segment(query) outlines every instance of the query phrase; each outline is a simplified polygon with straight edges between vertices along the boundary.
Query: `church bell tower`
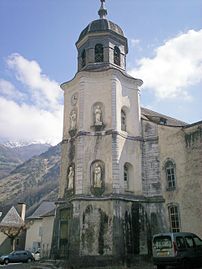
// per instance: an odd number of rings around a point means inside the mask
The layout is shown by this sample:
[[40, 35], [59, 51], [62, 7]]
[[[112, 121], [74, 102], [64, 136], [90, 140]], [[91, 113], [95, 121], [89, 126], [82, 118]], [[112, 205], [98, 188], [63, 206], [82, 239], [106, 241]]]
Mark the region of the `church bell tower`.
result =
[[139, 228], [140, 222], [139, 216], [141, 209], [140, 204], [143, 200], [142, 184], [141, 149], [141, 130], [139, 96], [139, 88], [142, 84], [142, 80], [131, 77], [126, 71], [126, 56], [128, 52], [127, 39], [119, 26], [107, 19], [107, 11], [105, 7], [105, 1], [101, 0], [101, 5], [98, 12], [99, 19], [92, 21], [81, 33], [76, 44], [78, 52], [78, 70], [72, 81], [64, 82], [61, 86], [64, 92], [64, 123], [62, 147], [61, 172], [58, 205], [56, 220], [56, 228], [54, 233], [55, 241], [53, 255], [68, 259], [70, 263], [79, 264], [84, 262], [88, 264], [110, 264], [120, 262], [129, 255], [141, 253], [140, 241], [141, 233]]

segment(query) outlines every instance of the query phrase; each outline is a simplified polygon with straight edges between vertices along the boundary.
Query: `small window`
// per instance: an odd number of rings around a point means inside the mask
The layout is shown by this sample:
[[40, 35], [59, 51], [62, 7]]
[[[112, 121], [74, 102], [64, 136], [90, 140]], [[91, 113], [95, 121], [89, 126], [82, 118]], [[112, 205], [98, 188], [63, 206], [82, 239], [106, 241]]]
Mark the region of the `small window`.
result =
[[104, 52], [103, 45], [101, 44], [97, 44], [95, 47], [95, 62], [103, 62], [104, 60], [104, 55], [103, 50]]
[[167, 161], [165, 165], [165, 169], [167, 184], [167, 188], [168, 190], [172, 190], [176, 188], [176, 181], [175, 170], [175, 166], [173, 162], [171, 161]]
[[116, 45], [114, 48], [114, 63], [119, 66], [120, 66], [120, 50]]
[[40, 226], [39, 229], [39, 236], [42, 236], [43, 232], [43, 227]]
[[124, 165], [124, 189], [128, 190], [129, 188], [129, 167], [127, 163]]
[[183, 237], [176, 237], [176, 244], [178, 249], [181, 249], [186, 248], [185, 242]]
[[122, 131], [126, 131], [126, 114], [124, 110], [121, 110], [121, 129]]
[[83, 50], [81, 56], [81, 65], [83, 68], [86, 64], [86, 52], [87, 51]]
[[157, 236], [159, 237], [155, 237], [153, 243], [155, 248], [158, 249], [168, 249], [172, 248], [172, 244], [171, 237], [169, 236]]
[[178, 206], [174, 205], [173, 206], [169, 206], [168, 208], [169, 216], [171, 231], [174, 232], [180, 232], [180, 226], [179, 215]]
[[167, 119], [161, 117], [159, 121], [160, 124], [162, 125], [166, 125], [167, 121]]
[[194, 242], [192, 237], [190, 236], [186, 236], [185, 239], [186, 243], [188, 247], [189, 248], [193, 248], [194, 246]]
[[193, 237], [195, 245], [198, 246], [202, 246], [202, 241], [199, 237], [195, 236]]

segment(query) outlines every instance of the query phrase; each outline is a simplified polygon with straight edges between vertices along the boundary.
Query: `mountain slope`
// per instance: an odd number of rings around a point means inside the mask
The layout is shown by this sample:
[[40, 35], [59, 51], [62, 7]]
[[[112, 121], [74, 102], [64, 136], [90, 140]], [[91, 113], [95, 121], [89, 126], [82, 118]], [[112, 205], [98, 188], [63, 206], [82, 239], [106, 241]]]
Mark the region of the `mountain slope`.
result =
[[0, 180], [0, 205], [8, 205], [6, 204], [14, 205], [19, 202], [25, 202], [29, 208], [33, 207], [39, 203], [41, 199], [45, 199], [52, 200], [56, 199], [57, 195], [59, 177], [60, 165], [60, 159], [61, 147], [59, 143], [57, 146], [51, 147], [45, 152], [38, 156], [33, 157], [27, 161], [22, 164], [17, 166], [9, 175], [5, 177]]
[[0, 144], [0, 179], [6, 176], [14, 169], [20, 164], [36, 155], [38, 155], [46, 151], [51, 146], [48, 144], [32, 144], [24, 146], [18, 147], [13, 147], [13, 148], [5, 146]]

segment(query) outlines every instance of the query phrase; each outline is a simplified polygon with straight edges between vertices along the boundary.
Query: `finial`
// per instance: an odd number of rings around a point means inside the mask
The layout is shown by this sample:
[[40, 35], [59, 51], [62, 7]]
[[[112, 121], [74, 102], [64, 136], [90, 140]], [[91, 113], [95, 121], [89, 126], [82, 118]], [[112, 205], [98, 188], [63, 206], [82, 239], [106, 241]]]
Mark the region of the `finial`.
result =
[[105, 19], [107, 14], [107, 11], [105, 7], [105, 0], [100, 0], [101, 2], [101, 6], [98, 12], [98, 13], [100, 17], [100, 19]]

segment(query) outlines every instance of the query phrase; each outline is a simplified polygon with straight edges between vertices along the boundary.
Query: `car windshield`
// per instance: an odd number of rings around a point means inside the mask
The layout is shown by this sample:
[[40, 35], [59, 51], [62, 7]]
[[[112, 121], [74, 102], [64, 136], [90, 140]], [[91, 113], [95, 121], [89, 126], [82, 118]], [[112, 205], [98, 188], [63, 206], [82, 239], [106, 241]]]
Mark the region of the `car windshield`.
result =
[[154, 246], [157, 250], [158, 249], [172, 248], [172, 246], [171, 237], [169, 236], [157, 236], [159, 237], [155, 237], [153, 241]]

